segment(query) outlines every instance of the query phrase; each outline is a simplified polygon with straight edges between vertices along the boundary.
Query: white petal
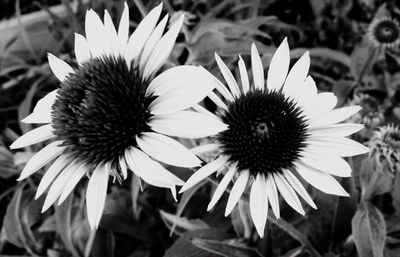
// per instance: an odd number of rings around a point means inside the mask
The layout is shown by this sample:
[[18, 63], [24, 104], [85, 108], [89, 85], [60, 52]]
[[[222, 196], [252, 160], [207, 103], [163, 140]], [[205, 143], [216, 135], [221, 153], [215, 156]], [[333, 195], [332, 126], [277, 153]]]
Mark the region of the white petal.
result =
[[104, 42], [105, 52], [109, 52], [115, 56], [119, 56], [119, 46], [120, 48], [119, 42], [117, 38], [118, 37], [112, 20], [107, 10], [105, 10], [104, 13]]
[[155, 48], [160, 39], [161, 38], [167, 23], [169, 17], [168, 13], [156, 27], [153, 32], [150, 36], [145, 45], [142, 54], [140, 58], [140, 65], [141, 73], [143, 73], [144, 69], [149, 58], [151, 54]]
[[86, 61], [91, 58], [91, 54], [90, 52], [88, 43], [85, 37], [77, 33], [75, 33], [75, 54], [78, 64], [81, 65]]
[[295, 192], [291, 186], [281, 174], [274, 174], [274, 177], [275, 183], [278, 189], [282, 196], [288, 204], [290, 206], [294, 209], [299, 213], [303, 215], [305, 214], [305, 213], [302, 206], [300, 201]]
[[310, 63], [310, 58], [309, 53], [307, 50], [300, 59], [294, 64], [289, 73], [286, 80], [283, 89], [283, 93], [291, 95], [293, 92], [298, 90], [298, 85], [302, 83], [306, 78], [308, 74]]
[[49, 53], [48, 52], [48, 57], [49, 65], [53, 73], [58, 79], [61, 82], [65, 80], [70, 73], [74, 73], [74, 72], [71, 66], [62, 60], [55, 56]]
[[128, 66], [130, 66], [132, 61], [137, 60], [143, 49], [146, 43], [152, 32], [153, 32], [158, 20], [161, 13], [162, 7], [162, 3], [156, 7], [150, 11], [150, 12], [139, 24], [136, 29], [131, 36], [128, 41], [125, 52], [125, 58], [127, 62]]
[[213, 103], [217, 106], [224, 110], [228, 110], [228, 108], [226, 104], [213, 92], [211, 92], [208, 96]]
[[312, 149], [307, 148], [301, 153], [303, 157], [300, 159], [302, 163], [315, 169], [331, 174], [335, 176], [344, 177], [351, 177], [351, 167], [346, 161], [341, 158], [337, 156], [332, 155], [328, 155], [323, 152], [312, 152]]
[[311, 120], [310, 123], [309, 127], [312, 128], [321, 127], [331, 125], [342, 121], [345, 120], [358, 112], [362, 109], [360, 106], [347, 106], [349, 107], [344, 107], [337, 109], [332, 110], [331, 112], [325, 113], [316, 118]]
[[145, 80], [149, 78], [156, 73], [168, 58], [172, 50], [184, 20], [184, 15], [182, 15], [172, 26], [168, 31], [159, 41], [150, 55], [143, 71], [143, 79]]
[[155, 116], [150, 120], [149, 125], [154, 131], [171, 136], [189, 138], [201, 138], [209, 136], [218, 134], [218, 133], [227, 129], [227, 125], [221, 121], [207, 115], [191, 111], [181, 111], [172, 114], [158, 115]]
[[176, 185], [182, 185], [184, 182], [179, 178], [167, 170], [159, 163], [151, 159], [144, 153], [137, 148], [131, 147], [125, 151], [125, 158], [128, 165], [131, 170], [142, 179], [149, 184], [160, 187], [170, 188]]
[[145, 132], [136, 137], [136, 141], [140, 149], [150, 156], [159, 161], [172, 165], [180, 167], [186, 167], [190, 168], [193, 167], [200, 166], [201, 162], [198, 158], [183, 145], [177, 141], [171, 138], [157, 133], [151, 132]]
[[229, 158], [225, 156], [222, 156], [217, 159], [212, 161], [204, 166], [198, 170], [188, 179], [179, 192], [181, 193], [187, 190], [195, 185], [212, 174], [214, 173], [221, 168], [226, 164]]
[[[265, 86], [264, 77], [264, 70], [262, 62], [259, 54], [255, 44], [253, 43], [252, 42], [251, 49], [251, 54], [252, 70], [255, 89], [262, 90], [264, 90]], [[279, 84], [279, 88], [269, 88], [272, 89], [279, 89], [280, 85]]]
[[221, 197], [225, 191], [227, 187], [233, 178], [237, 170], [236, 168], [236, 164], [235, 164], [231, 166], [220, 182], [214, 193], [214, 194], [209, 204], [208, 203], [207, 211], [211, 210]]
[[312, 136], [307, 139], [306, 144], [308, 145], [307, 148], [310, 148], [310, 151], [316, 153], [320, 152], [324, 152], [330, 155], [335, 155], [341, 157], [353, 156], [367, 153], [371, 152], [369, 148], [355, 141], [348, 138], [336, 138], [328, 136], [322, 137], [316, 137]]
[[97, 229], [104, 209], [105, 201], [107, 193], [107, 189], [109, 176], [109, 165], [101, 166], [99, 165], [93, 172], [90, 178], [87, 188], [86, 195], [86, 199], [87, 213], [89, 224], [92, 230]]
[[273, 178], [272, 175], [268, 175], [267, 179], [266, 180], [267, 194], [269, 201], [270, 204], [276, 218], [279, 219], [280, 217], [280, 213], [279, 200], [276, 186]]
[[[245, 95], [249, 90], [250, 86], [249, 84], [249, 80], [248, 76], [247, 69], [243, 60], [241, 56], [239, 54], [239, 59], [238, 64], [241, 80], [243, 92]], [[264, 86], [264, 83], [263, 84]]]
[[195, 110], [195, 111], [200, 113], [205, 114], [216, 119], [218, 119], [218, 117], [213, 113], [209, 111], [205, 108], [199, 104], [196, 104], [191, 107]]
[[223, 76], [233, 96], [238, 97], [240, 96], [240, 93], [239, 88], [236, 81], [234, 77], [229, 69], [217, 53], [215, 53], [215, 57], [216, 61], [221, 73]]
[[249, 203], [250, 211], [251, 216], [256, 229], [261, 238], [263, 237], [266, 223], [268, 214], [268, 204], [267, 189], [266, 191], [267, 186], [266, 181], [264, 175], [258, 174], [255, 180], [252, 185], [250, 193]]
[[211, 143], [213, 144], [208, 144], [200, 145], [196, 147], [191, 148], [190, 151], [191, 151], [195, 154], [199, 154], [213, 151], [218, 150], [221, 146], [222, 145], [215, 143]]
[[338, 137], [345, 137], [357, 132], [365, 128], [366, 127], [362, 124], [354, 124], [347, 123], [343, 124], [336, 124], [313, 129], [310, 130], [310, 134], [313, 136], [323, 137], [327, 136]]
[[92, 57], [98, 57], [104, 54], [105, 55], [103, 41], [104, 43], [104, 26], [101, 20], [97, 14], [92, 10], [88, 10], [86, 13], [85, 22], [85, 27], [86, 37]]
[[51, 124], [48, 124], [34, 129], [26, 133], [13, 142], [10, 146], [11, 149], [15, 149], [24, 147], [44, 141], [53, 138], [57, 136], [53, 134], [53, 129]]
[[71, 171], [71, 175], [68, 180], [63, 189], [58, 202], [58, 205], [62, 204], [63, 202], [69, 195], [70, 194], [81, 179], [87, 172], [88, 170], [84, 163], [83, 165], [82, 165]]
[[119, 53], [122, 55], [125, 53], [128, 42], [129, 30], [129, 9], [127, 4], [125, 1], [124, 5], [124, 9], [119, 23], [118, 32], [118, 33]]
[[209, 74], [214, 77], [214, 79], [216, 82], [216, 90], [228, 101], [233, 102], [234, 100], [232, 93], [231, 93], [225, 85], [220, 80], [210, 73]]
[[25, 123], [50, 123], [51, 121], [51, 117], [52, 107], [57, 97], [58, 88], [49, 93], [37, 102], [37, 103], [33, 111], [30, 115], [23, 119], [21, 121]]
[[268, 72], [267, 81], [267, 88], [271, 90], [276, 89], [274, 90], [279, 90], [282, 86], [286, 78], [288, 72], [290, 60], [290, 55], [288, 43], [286, 37], [277, 49], [272, 58], [270, 64]]
[[234, 184], [229, 195], [228, 201], [227, 204], [225, 211], [225, 216], [227, 216], [230, 214], [242, 195], [246, 187], [248, 180], [249, 176], [249, 172], [247, 171], [242, 171], [240, 175]]
[[33, 156], [27, 163], [22, 171], [20, 177], [18, 178], [18, 182], [26, 178], [34, 173], [58, 156], [64, 151], [65, 147], [59, 146], [62, 142], [58, 141], [49, 144], [42, 149]]
[[128, 175], [127, 170], [127, 166], [126, 161], [124, 156], [122, 156], [121, 158], [120, 156], [119, 163], [121, 171], [122, 174], [124, 179], [126, 179]]
[[305, 80], [301, 85], [297, 87], [297, 91], [294, 92], [290, 95], [299, 101], [301, 105], [311, 104], [317, 96], [317, 88], [315, 82], [310, 75]]
[[[202, 68], [191, 66], [178, 66], [168, 70], [157, 76], [149, 86], [148, 90], [149, 94], [153, 93], [159, 96], [149, 105], [150, 112], [153, 114], [166, 114], [182, 110], [188, 108], [201, 101], [215, 88], [215, 84], [213, 78], [204, 72]], [[188, 81], [192, 81], [189, 84]]]
[[291, 171], [287, 170], [283, 170], [284, 175], [286, 179], [294, 190], [309, 204], [312, 208], [317, 209], [317, 208], [314, 202], [306, 190], [301, 183], [295, 176]]
[[45, 191], [48, 187], [62, 170], [67, 166], [70, 162], [66, 157], [65, 155], [61, 155], [58, 159], [56, 159], [46, 172], [42, 178], [37, 189], [36, 196], [35, 194], [35, 199], [38, 199]]
[[72, 173], [77, 167], [76, 162], [72, 162], [62, 171], [54, 181], [51, 186], [48, 192], [44, 203], [42, 209], [42, 213], [46, 211], [57, 199], [60, 195], [61, 194], [64, 187], [70, 177]]
[[306, 108], [310, 117], [313, 117], [322, 113], [325, 113], [333, 110], [333, 109], [337, 104], [337, 97], [332, 93], [328, 92], [324, 92], [319, 94], [311, 100], [310, 100], [307, 105], [303, 100], [303, 106], [306, 106]]
[[301, 177], [314, 187], [325, 193], [330, 194], [342, 196], [350, 196], [335, 179], [330, 175], [326, 173], [307, 167], [304, 166], [299, 163], [296, 163], [296, 169]]

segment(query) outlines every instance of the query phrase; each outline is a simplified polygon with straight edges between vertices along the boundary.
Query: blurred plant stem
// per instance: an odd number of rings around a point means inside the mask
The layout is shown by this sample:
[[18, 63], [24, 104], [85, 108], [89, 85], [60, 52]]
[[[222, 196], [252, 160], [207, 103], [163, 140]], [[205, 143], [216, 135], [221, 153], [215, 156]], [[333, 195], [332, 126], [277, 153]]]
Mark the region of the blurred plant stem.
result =
[[[270, 213], [268, 213], [268, 218], [266, 219], [270, 221], [291, 236], [293, 238], [299, 242], [304, 247], [309, 250], [311, 256], [316, 257], [322, 257], [303, 233], [296, 229], [293, 225], [281, 218], [277, 219]], [[215, 179], [211, 177], [209, 177], [206, 179], [215, 185], [219, 185], [219, 182]], [[243, 197], [243, 201], [249, 201], [249, 197], [247, 193], [244, 193]], [[228, 188], [226, 188], [225, 192], [229, 193], [232, 191]]]
[[[355, 85], [358, 86], [359, 86], [370, 65], [372, 60], [373, 60], [377, 50], [377, 48], [373, 48], [370, 52], [368, 58], [363, 67]], [[381, 50], [379, 49], [378, 49], [379, 51]]]
[[136, 5], [139, 10], [140, 14], [141, 12], [142, 17], [145, 17], [148, 13], [147, 9], [146, 8], [141, 0], [134, 0], [135, 5]]

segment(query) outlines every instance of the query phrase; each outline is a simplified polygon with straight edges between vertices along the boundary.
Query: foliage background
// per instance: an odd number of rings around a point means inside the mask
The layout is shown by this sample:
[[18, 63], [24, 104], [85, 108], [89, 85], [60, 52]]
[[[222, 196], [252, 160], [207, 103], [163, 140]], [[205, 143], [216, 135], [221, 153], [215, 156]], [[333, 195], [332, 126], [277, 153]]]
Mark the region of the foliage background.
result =
[[[84, 16], [87, 9], [92, 8], [102, 16], [104, 9], [108, 9], [116, 24], [122, 12], [123, 1], [90, 0], [30, 1], [7, 0], [0, 3], [0, 18], [3, 24], [14, 18], [12, 30], [0, 25], [0, 135], [0, 215], [1, 219], [0, 256], [113, 256], [148, 257], [152, 256], [181, 257], [232, 256], [236, 257], [277, 256], [284, 257], [307, 256], [373, 256], [400, 257], [400, 180], [397, 175], [398, 165], [394, 171], [376, 163], [375, 159], [364, 156], [350, 159], [354, 177], [341, 180], [342, 185], [352, 194], [348, 199], [323, 194], [309, 187], [319, 210], [307, 209], [304, 217], [296, 213], [281, 201], [282, 219], [277, 220], [271, 215], [268, 219], [267, 233], [263, 239], [258, 238], [249, 217], [246, 199], [242, 200], [229, 217], [223, 217], [226, 195], [211, 212], [206, 212], [206, 206], [215, 187], [213, 178], [184, 193], [175, 203], [169, 191], [146, 185], [142, 193], [136, 177], [131, 176], [121, 186], [117, 183], [110, 185], [104, 214], [97, 232], [90, 231], [86, 218], [84, 199], [86, 180], [82, 181], [71, 196], [62, 205], [40, 214], [43, 198], [33, 201], [35, 190], [45, 169], [27, 180], [17, 183], [16, 178], [26, 162], [42, 145], [37, 145], [18, 151], [10, 151], [8, 147], [18, 136], [33, 128], [18, 121], [30, 113], [38, 99], [57, 87], [58, 83], [48, 67], [45, 53], [49, 51], [76, 66], [73, 50], [73, 32], [84, 33]], [[291, 49], [292, 63], [308, 49], [312, 60], [310, 73], [315, 79], [320, 91], [334, 91], [339, 98], [338, 106], [354, 103], [363, 104], [362, 115], [374, 121], [354, 137], [360, 142], [368, 143], [374, 130], [379, 126], [390, 123], [399, 124], [400, 106], [400, 47], [389, 49], [375, 48], [365, 34], [373, 18], [389, 16], [400, 21], [400, 2], [395, 0], [217, 0], [164, 0], [164, 11], [175, 17], [183, 11], [187, 19], [167, 65], [186, 64], [201, 64], [217, 75], [214, 52], [218, 52], [234, 71], [239, 53], [249, 62], [250, 44], [256, 42], [266, 69], [276, 46], [287, 36]], [[132, 32], [142, 18], [160, 0], [129, 0]], [[39, 11], [45, 19], [36, 27], [31, 20], [24, 24], [24, 14]], [[194, 171], [174, 168], [175, 173], [185, 181]], [[357, 102], [359, 94], [368, 97], [368, 101]], [[206, 100], [204, 104], [212, 111], [214, 106]], [[60, 5], [61, 10], [50, 6]]]

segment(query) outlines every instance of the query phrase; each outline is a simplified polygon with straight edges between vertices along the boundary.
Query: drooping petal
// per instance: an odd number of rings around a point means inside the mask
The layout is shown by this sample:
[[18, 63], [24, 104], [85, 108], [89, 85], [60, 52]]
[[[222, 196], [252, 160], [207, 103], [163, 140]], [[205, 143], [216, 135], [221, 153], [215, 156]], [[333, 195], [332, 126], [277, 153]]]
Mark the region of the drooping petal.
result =
[[291, 186], [281, 174], [275, 173], [273, 176], [277, 187], [282, 196], [288, 204], [290, 206], [294, 209], [299, 213], [303, 215], [305, 214], [305, 213], [302, 206], [300, 201], [295, 192]]
[[310, 151], [315, 153], [322, 152], [328, 153], [330, 155], [335, 155], [341, 157], [345, 157], [359, 155], [364, 154], [370, 152], [369, 148], [355, 141], [348, 138], [336, 137], [324, 136], [326, 137], [316, 137], [312, 136], [307, 139], [307, 144]]
[[77, 169], [73, 170], [72, 169], [71, 175], [68, 180], [63, 189], [61, 194], [59, 198], [58, 205], [62, 204], [64, 201], [69, 195], [73, 190], [81, 179], [88, 171], [88, 169], [85, 164], [81, 164], [83, 165], [77, 166]]
[[344, 124], [335, 124], [327, 126], [311, 129], [310, 128], [310, 133], [312, 136], [323, 137], [327, 136], [336, 137], [345, 137], [364, 129], [365, 125], [361, 124], [354, 124], [346, 123]]
[[107, 192], [107, 188], [109, 176], [109, 165], [98, 165], [93, 172], [89, 180], [86, 193], [86, 201], [87, 213], [89, 224], [92, 230], [97, 229], [101, 219], [104, 208]]
[[85, 37], [77, 33], [75, 33], [75, 54], [78, 64], [81, 65], [86, 61], [91, 58], [91, 55], [88, 43]]
[[280, 217], [280, 213], [279, 200], [276, 186], [272, 175], [268, 175], [267, 179], [266, 180], [267, 189], [267, 194], [269, 201], [270, 204], [276, 218], [279, 219]]
[[294, 190], [309, 204], [312, 208], [317, 209], [317, 208], [314, 202], [306, 190], [301, 183], [295, 176], [291, 171], [287, 170], [283, 170], [283, 173], [286, 179]]
[[242, 171], [238, 178], [234, 184], [229, 195], [228, 201], [227, 204], [224, 215], [227, 216], [231, 213], [233, 209], [241, 197], [246, 187], [248, 180], [249, 176], [249, 172], [247, 171]]
[[296, 169], [300, 176], [310, 184], [314, 187], [325, 193], [330, 194], [342, 196], [349, 196], [349, 195], [342, 187], [332, 176], [328, 174], [305, 166], [299, 163], [296, 163]]
[[57, 136], [53, 134], [53, 129], [51, 124], [48, 124], [34, 129], [26, 133], [13, 142], [10, 146], [11, 149], [15, 149], [24, 147], [38, 143], [55, 137]]
[[122, 174], [124, 179], [126, 179], [128, 175], [127, 170], [127, 166], [126, 161], [124, 156], [122, 156], [121, 158], [120, 156], [119, 163], [121, 171]]
[[[132, 61], [137, 60], [143, 49], [147, 41], [154, 29], [160, 16], [162, 9], [162, 3], [150, 11], [148, 15], [140, 22], [136, 29], [132, 34], [128, 41], [125, 52], [125, 58], [128, 65], [130, 67]], [[122, 31], [121, 34], [126, 32]], [[120, 39], [122, 43], [123, 40]]]
[[241, 56], [239, 54], [239, 59], [238, 64], [241, 80], [243, 92], [245, 94], [249, 91], [250, 87], [249, 80], [248, 76], [247, 69], [243, 60]]
[[335, 176], [344, 177], [351, 177], [351, 167], [346, 161], [341, 158], [337, 156], [330, 155], [324, 154], [320, 152], [311, 152], [312, 149], [306, 148], [302, 153], [301, 162], [308, 166]]
[[148, 123], [151, 128], [155, 131], [159, 133], [164, 134], [171, 136], [189, 138], [200, 138], [218, 134], [218, 133], [227, 129], [227, 125], [221, 121], [207, 115], [191, 111], [181, 111], [176, 113], [161, 115], [157, 115], [152, 118]]
[[208, 96], [213, 103], [220, 108], [224, 110], [228, 110], [228, 108], [226, 104], [213, 92], [211, 92]]
[[37, 103], [32, 113], [28, 116], [21, 120], [21, 122], [28, 123], [50, 123], [51, 121], [51, 115], [52, 107], [57, 97], [58, 88], [49, 93], [37, 102]]
[[259, 173], [256, 178], [251, 187], [249, 203], [250, 211], [251, 216], [256, 229], [261, 238], [263, 237], [266, 223], [268, 214], [268, 199], [266, 190], [267, 186], [265, 176]]
[[53, 181], [58, 175], [70, 162], [65, 155], [61, 155], [58, 159], [56, 159], [46, 172], [42, 178], [40, 182], [36, 192], [35, 199], [38, 199], [45, 191]]
[[224, 166], [227, 162], [229, 158], [225, 156], [222, 156], [217, 159], [212, 161], [204, 166], [198, 170], [188, 179], [179, 192], [180, 193], [182, 193], [195, 185], [201, 181], [217, 171]]
[[17, 181], [20, 181], [26, 178], [34, 173], [58, 156], [64, 151], [65, 147], [59, 146], [62, 142], [58, 141], [56, 141], [49, 144], [43, 148], [32, 157], [27, 163], [22, 171], [20, 176]]
[[216, 52], [215, 55], [215, 59], [220, 70], [231, 92], [233, 96], [238, 97], [240, 96], [240, 93], [239, 88], [236, 81], [234, 77], [229, 69]]
[[183, 145], [177, 141], [171, 138], [157, 133], [151, 132], [145, 132], [136, 137], [136, 141], [140, 149], [150, 156], [159, 161], [172, 165], [180, 167], [193, 167], [200, 166], [201, 162], [198, 158]]
[[285, 94], [292, 95], [293, 93], [294, 92], [298, 90], [298, 88], [306, 78], [307, 77], [310, 65], [310, 58], [309, 53], [307, 50], [300, 59], [294, 64], [289, 73], [286, 79], [285, 83], [283, 87], [283, 91]]
[[237, 170], [236, 165], [237, 164], [233, 164], [229, 169], [222, 179], [217, 187], [209, 204], [208, 203], [207, 211], [210, 211], [215, 205], [221, 197], [229, 184], [233, 178]]
[[271, 90], [279, 90], [282, 86], [285, 80], [288, 73], [290, 60], [290, 55], [288, 43], [286, 37], [277, 49], [272, 58], [270, 64], [268, 72], [267, 81], [267, 88]]
[[62, 60], [55, 56], [50, 53], [48, 53], [48, 59], [49, 65], [53, 73], [57, 78], [59, 81], [63, 82], [67, 77], [70, 73], [74, 73], [74, 72], [71, 66]]
[[[265, 86], [264, 77], [264, 70], [262, 62], [259, 54], [255, 44], [253, 43], [252, 42], [251, 49], [251, 56], [252, 70], [255, 89], [262, 90], [264, 90]], [[280, 89], [278, 88], [269, 88], [272, 89]]]
[[86, 37], [92, 57], [98, 57], [104, 54], [109, 54], [104, 52], [104, 43], [103, 45], [104, 37], [104, 26], [100, 18], [97, 14], [97, 13], [92, 10], [88, 10], [86, 13], [85, 22], [85, 27]]
[[317, 117], [311, 120], [310, 121], [309, 129], [320, 127], [327, 126], [343, 121], [352, 116], [361, 110], [361, 106], [346, 106], [348, 107], [344, 107], [336, 109], [335, 109], [327, 113], [324, 113]]
[[199, 154], [213, 151], [218, 150], [221, 146], [222, 145], [215, 143], [211, 143], [213, 144], [208, 144], [200, 145], [196, 147], [191, 148], [190, 151], [191, 151], [195, 154]]

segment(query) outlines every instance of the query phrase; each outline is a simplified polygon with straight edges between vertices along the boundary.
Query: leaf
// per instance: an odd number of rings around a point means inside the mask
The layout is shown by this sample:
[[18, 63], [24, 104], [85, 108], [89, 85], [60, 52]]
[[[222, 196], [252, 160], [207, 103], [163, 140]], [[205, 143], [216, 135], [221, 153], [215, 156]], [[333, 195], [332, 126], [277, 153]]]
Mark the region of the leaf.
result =
[[206, 251], [195, 246], [188, 240], [184, 238], [180, 238], [166, 251], [164, 257], [220, 257], [220, 255], [213, 254]]
[[2, 146], [0, 146], [0, 177], [6, 179], [12, 176], [17, 175], [18, 175], [18, 170], [16, 166], [14, 164], [13, 156], [11, 152], [6, 148]]
[[238, 204], [237, 205], [233, 210], [230, 216], [231, 216], [232, 224], [236, 233], [237, 236], [240, 237], [246, 238], [250, 238], [253, 227], [253, 224], [251, 218], [250, 212], [249, 205], [247, 201], [239, 200]]
[[353, 89], [355, 88], [356, 84], [354, 81], [344, 80], [339, 80], [333, 85], [332, 92], [337, 96], [338, 100], [337, 106], [343, 106], [347, 100]]
[[187, 231], [193, 231], [210, 228], [209, 227], [204, 221], [203, 221], [199, 219], [192, 220], [186, 219], [188, 218], [178, 216], [174, 214], [167, 213], [160, 209], [160, 213], [161, 217], [165, 223], [168, 227], [172, 227], [172, 225], [174, 225], [182, 230]]
[[99, 230], [96, 233], [95, 239], [91, 250], [91, 256], [94, 257], [114, 257], [115, 239], [115, 237], [113, 233], [109, 231]]
[[383, 257], [383, 253], [386, 237], [386, 225], [383, 216], [380, 211], [369, 202], [362, 202], [353, 218], [352, 223], [352, 228], [354, 240], [359, 256]]
[[354, 79], [356, 80], [360, 79], [363, 75], [368, 74], [374, 64], [380, 55], [380, 51], [374, 47], [365, 35], [361, 42], [356, 45], [351, 55], [350, 71]]
[[229, 257], [263, 257], [256, 249], [245, 246], [240, 245], [237, 241], [238, 240], [230, 241], [207, 240], [196, 238], [190, 241], [196, 246], [202, 249], [209, 251], [209, 252], [218, 254], [222, 256]]

